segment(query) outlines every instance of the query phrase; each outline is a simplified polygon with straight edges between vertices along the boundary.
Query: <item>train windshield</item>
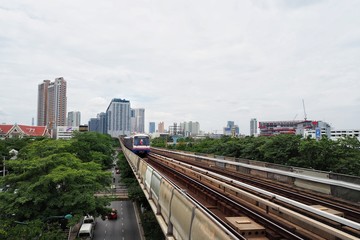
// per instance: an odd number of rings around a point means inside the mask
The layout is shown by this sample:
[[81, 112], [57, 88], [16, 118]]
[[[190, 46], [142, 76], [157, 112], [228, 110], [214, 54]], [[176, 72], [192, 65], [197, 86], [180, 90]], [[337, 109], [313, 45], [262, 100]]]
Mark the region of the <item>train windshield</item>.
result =
[[134, 144], [135, 146], [139, 146], [143, 145], [146, 146], [144, 145], [149, 145], [149, 138], [147, 137], [134, 137]]

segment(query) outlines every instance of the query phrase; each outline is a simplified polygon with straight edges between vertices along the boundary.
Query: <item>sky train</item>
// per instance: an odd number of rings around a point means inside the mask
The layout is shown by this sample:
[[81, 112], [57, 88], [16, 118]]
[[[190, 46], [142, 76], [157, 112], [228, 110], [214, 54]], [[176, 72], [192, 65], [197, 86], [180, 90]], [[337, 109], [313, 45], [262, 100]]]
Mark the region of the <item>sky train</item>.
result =
[[125, 137], [123, 138], [124, 142], [124, 145], [130, 150], [136, 154], [141, 155], [145, 155], [150, 152], [150, 139], [148, 135], [144, 134], [135, 134], [129, 137]]

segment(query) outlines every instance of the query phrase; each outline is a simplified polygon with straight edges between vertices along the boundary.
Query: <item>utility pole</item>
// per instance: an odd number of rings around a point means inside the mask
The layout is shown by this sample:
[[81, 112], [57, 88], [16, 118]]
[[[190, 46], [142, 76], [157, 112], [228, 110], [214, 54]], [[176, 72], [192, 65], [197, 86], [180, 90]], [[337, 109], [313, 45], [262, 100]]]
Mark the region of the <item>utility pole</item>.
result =
[[3, 177], [5, 177], [5, 169], [6, 171], [5, 164], [5, 156], [3, 156]]

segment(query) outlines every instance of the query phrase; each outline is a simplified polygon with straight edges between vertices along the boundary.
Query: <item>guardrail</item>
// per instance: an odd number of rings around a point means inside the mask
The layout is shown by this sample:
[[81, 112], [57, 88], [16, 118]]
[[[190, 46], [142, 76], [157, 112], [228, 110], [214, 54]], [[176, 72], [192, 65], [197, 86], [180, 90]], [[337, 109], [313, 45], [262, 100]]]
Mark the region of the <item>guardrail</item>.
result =
[[153, 211], [166, 238], [167, 239], [237, 239], [234, 235], [221, 225], [209, 215], [196, 203], [186, 196], [186, 194], [180, 189], [175, 186], [167, 179], [145, 162], [145, 161], [134, 154], [122, 145], [122, 149], [126, 158], [130, 165], [143, 191], [148, 200]]

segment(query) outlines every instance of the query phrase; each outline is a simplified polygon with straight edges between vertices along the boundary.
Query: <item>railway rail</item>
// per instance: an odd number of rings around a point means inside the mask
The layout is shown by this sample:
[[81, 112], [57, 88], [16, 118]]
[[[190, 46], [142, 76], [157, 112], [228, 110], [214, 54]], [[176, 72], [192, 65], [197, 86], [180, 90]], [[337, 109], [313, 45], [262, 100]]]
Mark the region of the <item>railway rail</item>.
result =
[[[271, 239], [279, 239], [283, 238], [292, 239], [358, 239], [360, 236], [360, 225], [359, 223], [346, 218], [334, 215], [307, 205], [270, 192], [267, 190], [260, 189], [239, 181], [205, 169], [171, 159], [167, 157], [152, 153], [148, 155], [148, 160], [154, 167], [159, 169], [189, 192], [193, 192], [192, 196], [205, 205], [209, 205], [208, 209], [225, 221], [229, 222], [229, 217], [249, 216], [259, 223], [266, 229], [266, 234]], [[353, 214], [357, 214], [355, 210]]]
[[290, 187], [289, 185], [258, 177], [254, 177], [253, 175], [243, 173], [229, 169], [225, 169], [218, 167], [215, 165], [211, 165], [196, 161], [193, 158], [187, 157], [189, 155], [182, 155], [179, 153], [173, 153], [169, 151], [162, 151], [156, 148], [152, 151], [161, 155], [169, 157], [183, 162], [209, 170], [228, 177], [251, 185], [285, 197], [290, 197], [295, 200], [308, 205], [313, 205], [321, 209], [330, 209], [337, 214], [341, 215], [346, 218], [353, 221], [359, 221], [360, 217], [360, 204], [347, 201], [337, 198], [303, 189]]

